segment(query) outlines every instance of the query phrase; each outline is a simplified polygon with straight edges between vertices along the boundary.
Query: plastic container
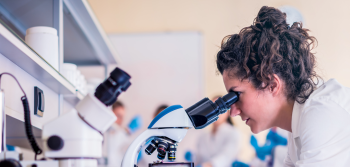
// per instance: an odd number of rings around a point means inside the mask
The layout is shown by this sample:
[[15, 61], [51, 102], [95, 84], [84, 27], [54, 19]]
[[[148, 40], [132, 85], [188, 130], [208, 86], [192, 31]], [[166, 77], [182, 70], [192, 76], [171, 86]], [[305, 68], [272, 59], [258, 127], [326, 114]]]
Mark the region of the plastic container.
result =
[[70, 82], [75, 86], [77, 86], [77, 65], [70, 63], [63, 63], [61, 66], [61, 74]]
[[57, 30], [51, 27], [37, 26], [39, 27], [32, 27], [26, 30], [25, 42], [33, 49], [55, 69], [58, 70], [59, 63], [58, 46], [58, 41]]
[[86, 90], [86, 81], [84, 75], [83, 76], [79, 70], [77, 70], [76, 73], [76, 89], [80, 91], [83, 95], [86, 95], [87, 91]]

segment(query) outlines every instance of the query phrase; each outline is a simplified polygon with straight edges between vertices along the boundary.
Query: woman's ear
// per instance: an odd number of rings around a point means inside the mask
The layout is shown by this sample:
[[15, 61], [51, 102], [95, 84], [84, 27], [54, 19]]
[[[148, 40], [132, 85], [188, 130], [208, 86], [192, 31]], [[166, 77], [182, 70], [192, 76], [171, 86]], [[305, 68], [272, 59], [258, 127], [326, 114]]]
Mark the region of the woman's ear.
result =
[[274, 74], [273, 75], [273, 79], [270, 85], [269, 84], [269, 89], [270, 93], [274, 94], [272, 95], [276, 95], [280, 94], [282, 86], [282, 82], [278, 75]]

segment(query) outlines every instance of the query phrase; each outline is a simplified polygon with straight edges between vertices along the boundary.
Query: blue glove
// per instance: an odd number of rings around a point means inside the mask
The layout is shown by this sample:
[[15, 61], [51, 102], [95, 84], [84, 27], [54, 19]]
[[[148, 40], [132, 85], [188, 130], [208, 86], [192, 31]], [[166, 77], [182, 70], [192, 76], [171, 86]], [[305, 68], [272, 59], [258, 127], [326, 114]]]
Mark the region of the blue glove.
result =
[[141, 128], [142, 124], [142, 119], [140, 115], [138, 115], [134, 117], [129, 124], [128, 127], [131, 134], [135, 132], [136, 131]]
[[255, 137], [256, 136], [251, 135], [250, 144], [254, 147], [255, 151], [258, 147], [259, 148], [257, 140]]
[[274, 147], [274, 145], [266, 145], [262, 147], [260, 147], [257, 149], [256, 150], [257, 157], [261, 160], [264, 161], [266, 156], [269, 155], [271, 155], [272, 151], [272, 150]]
[[187, 151], [185, 154], [185, 160], [189, 162], [192, 162], [193, 160], [192, 156], [194, 155], [190, 152], [192, 151]]
[[249, 165], [239, 161], [234, 161], [232, 165], [232, 167], [249, 167]]
[[287, 139], [283, 137], [275, 132], [271, 130], [270, 131], [267, 136], [267, 140], [270, 140], [273, 145], [287, 145]]
[[15, 146], [10, 145], [6, 145], [7, 150], [10, 151], [15, 151]]
[[256, 152], [257, 157], [261, 160], [264, 161], [266, 155], [270, 155], [271, 153], [271, 151], [274, 145], [270, 144], [272, 143], [267, 141], [267, 145], [266, 143], [265, 145], [261, 147], [259, 146], [256, 138], [252, 134], [250, 142], [251, 144], [254, 148]]

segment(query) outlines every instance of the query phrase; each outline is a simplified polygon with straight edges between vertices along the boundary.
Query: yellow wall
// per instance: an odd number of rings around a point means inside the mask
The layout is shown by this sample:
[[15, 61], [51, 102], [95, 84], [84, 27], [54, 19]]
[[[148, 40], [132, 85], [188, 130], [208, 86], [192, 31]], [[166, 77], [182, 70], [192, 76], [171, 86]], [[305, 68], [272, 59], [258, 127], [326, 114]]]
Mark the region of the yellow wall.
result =
[[[350, 1], [346, 0], [334, 0], [330, 1], [326, 0], [254, 0], [88, 0], [102, 26], [107, 33], [133, 33], [177, 31], [199, 31], [203, 34], [205, 63], [204, 69], [205, 73], [205, 93], [209, 97], [219, 94], [223, 94], [227, 91], [225, 91], [221, 76], [216, 74], [215, 57], [222, 39], [226, 35], [238, 32], [241, 28], [251, 25], [259, 9], [264, 5], [276, 7], [287, 5], [295, 7], [303, 14], [306, 26], [318, 40], [319, 44], [315, 51], [317, 56], [319, 73], [326, 81], [330, 78], [335, 78], [341, 83], [350, 87], [350, 58], [349, 54], [350, 42], [350, 22], [348, 21], [350, 16]], [[245, 134], [246, 143], [249, 139], [249, 128], [237, 117], [235, 121]]]
[[320, 74], [327, 80], [330, 78], [335, 78], [342, 83], [350, 87], [350, 65], [347, 64], [350, 60], [349, 52], [350, 44], [350, 22], [348, 21], [350, 16], [350, 1], [344, 0], [323, 1], [317, 0], [255, 0], [166, 0], [88, 0], [102, 26], [107, 33], [128, 33], [151, 32], [182, 31], [198, 31], [202, 32], [204, 39], [205, 69], [205, 90], [207, 96], [213, 96], [219, 93], [225, 93], [221, 76], [216, 74], [215, 56], [219, 48], [220, 43], [223, 37], [229, 34], [236, 33], [242, 28], [251, 24], [261, 6], [265, 5], [277, 7], [284, 5], [290, 5], [295, 7], [300, 10], [304, 17], [306, 25], [314, 36], [318, 39], [319, 44], [316, 49]]

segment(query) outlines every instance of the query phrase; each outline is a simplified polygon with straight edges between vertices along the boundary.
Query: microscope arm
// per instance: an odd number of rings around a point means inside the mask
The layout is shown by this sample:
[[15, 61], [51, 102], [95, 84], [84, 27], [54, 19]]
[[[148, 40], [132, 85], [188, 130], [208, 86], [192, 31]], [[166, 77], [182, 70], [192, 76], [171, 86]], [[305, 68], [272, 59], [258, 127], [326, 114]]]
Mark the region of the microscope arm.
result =
[[121, 167], [134, 167], [137, 163], [137, 157], [139, 153], [140, 150], [144, 144], [152, 138], [162, 136], [167, 137], [177, 142], [181, 142], [181, 141], [186, 134], [188, 129], [184, 129], [172, 128], [170, 129], [148, 129], [136, 138], [132, 143], [127, 150], [127, 151], [124, 156]]

